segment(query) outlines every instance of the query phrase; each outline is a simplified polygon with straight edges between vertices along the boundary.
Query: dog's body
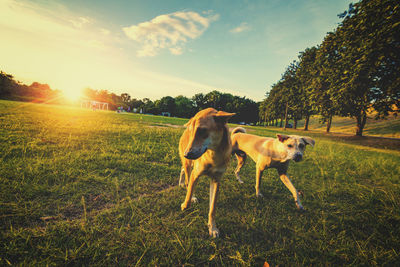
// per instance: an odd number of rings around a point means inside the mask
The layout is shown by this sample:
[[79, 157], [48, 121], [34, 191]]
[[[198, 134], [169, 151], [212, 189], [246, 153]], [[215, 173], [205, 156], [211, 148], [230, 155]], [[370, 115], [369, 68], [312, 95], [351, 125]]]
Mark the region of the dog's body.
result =
[[181, 186], [187, 185], [187, 192], [185, 200], [181, 205], [181, 209], [184, 210], [189, 207], [191, 201], [197, 201], [193, 195], [195, 186], [200, 175], [207, 175], [211, 177], [210, 188], [210, 204], [208, 224], [210, 236], [216, 237], [220, 234], [216, 226], [214, 218], [216, 205], [216, 201], [219, 189], [220, 178], [225, 171], [230, 160], [232, 148], [228, 128], [226, 125], [227, 120], [235, 114], [216, 110], [212, 108], [209, 108], [198, 112], [185, 126], [187, 127], [180, 139], [179, 146], [179, 152], [182, 163], [182, 167], [179, 184]]
[[237, 156], [238, 164], [235, 173], [237, 180], [241, 183], [243, 183], [240, 178], [239, 173], [245, 162], [248, 154], [253, 159], [256, 164], [256, 184], [255, 188], [257, 197], [262, 196], [260, 192], [260, 184], [263, 171], [267, 168], [276, 168], [282, 181], [291, 192], [294, 198], [296, 205], [299, 209], [304, 209], [300, 201], [299, 194], [287, 176], [287, 171], [290, 160], [299, 161], [302, 159], [303, 153], [307, 144], [314, 146], [315, 141], [309, 137], [303, 137], [295, 135], [282, 135], [278, 134], [276, 139], [247, 134], [245, 129], [241, 127], [237, 127], [231, 132], [232, 152]]

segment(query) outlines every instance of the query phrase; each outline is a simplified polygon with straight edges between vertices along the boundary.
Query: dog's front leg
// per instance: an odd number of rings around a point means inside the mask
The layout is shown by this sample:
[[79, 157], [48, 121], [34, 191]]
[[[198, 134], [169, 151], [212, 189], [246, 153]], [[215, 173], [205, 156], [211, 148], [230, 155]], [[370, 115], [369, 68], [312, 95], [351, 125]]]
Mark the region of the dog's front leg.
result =
[[219, 191], [219, 179], [216, 179], [212, 178], [210, 182], [210, 196], [209, 215], [208, 224], [209, 232], [210, 236], [214, 237], [214, 238], [219, 236], [219, 231], [216, 225], [214, 217], [215, 217], [216, 203]]
[[193, 170], [191, 174], [187, 188], [187, 191], [186, 196], [184, 201], [181, 205], [181, 209], [182, 211], [186, 209], [191, 206], [190, 205], [191, 201], [197, 202], [195, 201], [198, 200], [193, 197], [194, 187], [196, 186], [198, 178], [199, 178], [200, 174], [200, 173]]
[[290, 180], [286, 174], [287, 173], [279, 173], [280, 178], [281, 180], [285, 185], [291, 192], [294, 198], [295, 202], [296, 205], [298, 209], [302, 210], [304, 209], [301, 203], [300, 199], [299, 194], [296, 189], [293, 185]]

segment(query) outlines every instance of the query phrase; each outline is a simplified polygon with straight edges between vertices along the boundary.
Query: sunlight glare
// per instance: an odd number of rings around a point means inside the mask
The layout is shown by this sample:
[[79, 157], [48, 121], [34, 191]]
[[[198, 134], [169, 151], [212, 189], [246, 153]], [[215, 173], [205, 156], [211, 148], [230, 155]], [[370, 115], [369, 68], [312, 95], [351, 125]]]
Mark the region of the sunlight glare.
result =
[[69, 88], [71, 89], [63, 90], [63, 94], [66, 99], [71, 101], [75, 101], [79, 100], [82, 96], [82, 89], [74, 88]]

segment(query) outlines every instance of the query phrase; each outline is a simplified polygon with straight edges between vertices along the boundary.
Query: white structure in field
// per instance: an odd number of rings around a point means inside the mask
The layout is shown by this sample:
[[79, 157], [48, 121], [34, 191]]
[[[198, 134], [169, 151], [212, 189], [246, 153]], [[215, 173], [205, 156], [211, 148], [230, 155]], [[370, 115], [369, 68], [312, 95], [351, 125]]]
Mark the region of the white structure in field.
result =
[[94, 110], [99, 109], [104, 110], [108, 110], [109, 108], [108, 103], [104, 102], [102, 102], [91, 100], [82, 100], [81, 103], [81, 108], [92, 108]]

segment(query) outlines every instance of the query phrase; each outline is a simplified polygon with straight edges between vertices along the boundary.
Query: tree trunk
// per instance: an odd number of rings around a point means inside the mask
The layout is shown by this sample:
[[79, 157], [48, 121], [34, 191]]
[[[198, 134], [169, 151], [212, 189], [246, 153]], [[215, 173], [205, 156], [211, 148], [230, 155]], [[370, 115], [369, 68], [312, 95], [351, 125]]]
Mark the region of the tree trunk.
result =
[[284, 130], [286, 130], [288, 122], [287, 120], [288, 118], [288, 101], [286, 104], [285, 115], [285, 119]]
[[330, 131], [332, 120], [332, 115], [328, 118], [327, 123], [326, 133], [329, 133]]
[[304, 131], [308, 131], [308, 127], [309, 123], [310, 115], [306, 115], [304, 129]]
[[362, 136], [364, 127], [366, 123], [367, 116], [365, 111], [364, 110], [356, 117], [357, 121], [356, 136]]
[[294, 122], [293, 127], [295, 129], [297, 129], [297, 118], [294, 118]]
[[267, 126], [266, 121], [267, 120], [266, 111], [264, 114], [264, 126], [266, 127]]
[[283, 118], [281, 118], [280, 121], [280, 128], [284, 127], [283, 126]]
[[278, 119], [275, 119], [275, 127], [279, 126], [278, 125]]

